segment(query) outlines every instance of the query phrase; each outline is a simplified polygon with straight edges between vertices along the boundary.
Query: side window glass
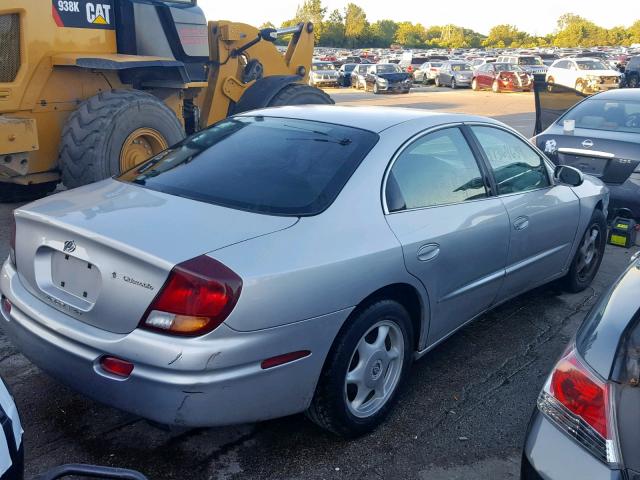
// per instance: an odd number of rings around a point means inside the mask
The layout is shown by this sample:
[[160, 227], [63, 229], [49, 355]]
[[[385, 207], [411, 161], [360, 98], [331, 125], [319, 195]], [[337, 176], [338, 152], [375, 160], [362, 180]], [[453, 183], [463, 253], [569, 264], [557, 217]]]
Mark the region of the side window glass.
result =
[[542, 158], [524, 141], [512, 134], [494, 127], [473, 126], [472, 129], [492, 168], [498, 189], [498, 194], [510, 194], [547, 187], [550, 183], [545, 165]]
[[476, 160], [466, 140], [458, 128], [448, 128], [427, 135], [417, 140], [403, 151], [395, 162], [389, 174], [385, 190], [387, 205], [390, 212], [462, 202], [486, 197], [487, 194], [482, 176]]

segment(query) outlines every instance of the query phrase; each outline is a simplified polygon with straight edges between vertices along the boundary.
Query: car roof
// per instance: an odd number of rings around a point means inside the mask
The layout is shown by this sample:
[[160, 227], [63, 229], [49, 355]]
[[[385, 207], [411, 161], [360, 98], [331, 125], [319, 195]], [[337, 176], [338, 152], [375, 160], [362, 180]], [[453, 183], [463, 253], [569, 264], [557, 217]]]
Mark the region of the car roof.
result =
[[422, 120], [421, 124], [426, 128], [443, 124], [458, 122], [476, 122], [499, 123], [489, 118], [478, 116], [462, 114], [435, 112], [414, 108], [367, 106], [303, 105], [301, 106], [292, 106], [274, 107], [242, 113], [241, 116], [255, 116], [259, 115], [315, 121], [355, 127], [379, 133], [398, 124], [416, 120]]
[[625, 101], [640, 101], [640, 89], [628, 89], [614, 89], [594, 95], [591, 98], [606, 100]]

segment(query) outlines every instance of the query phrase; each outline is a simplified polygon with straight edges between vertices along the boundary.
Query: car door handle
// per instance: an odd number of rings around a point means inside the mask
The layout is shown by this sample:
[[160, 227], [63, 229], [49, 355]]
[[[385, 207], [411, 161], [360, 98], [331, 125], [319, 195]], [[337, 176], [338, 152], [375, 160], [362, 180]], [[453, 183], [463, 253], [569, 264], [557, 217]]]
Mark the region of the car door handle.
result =
[[526, 229], [529, 225], [529, 218], [524, 216], [516, 219], [513, 223], [514, 228], [516, 231], [520, 231]]
[[438, 256], [441, 247], [437, 244], [426, 244], [419, 248], [417, 253], [417, 257], [419, 261], [428, 261], [433, 259]]

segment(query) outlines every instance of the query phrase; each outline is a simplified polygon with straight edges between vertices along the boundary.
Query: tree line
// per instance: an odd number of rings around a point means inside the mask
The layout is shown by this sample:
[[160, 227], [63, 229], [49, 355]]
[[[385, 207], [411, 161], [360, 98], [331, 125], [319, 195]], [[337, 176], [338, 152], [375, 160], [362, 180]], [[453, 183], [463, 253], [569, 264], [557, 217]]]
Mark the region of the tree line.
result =
[[[397, 45], [408, 48], [510, 48], [561, 47], [625, 46], [640, 43], [640, 20], [636, 20], [630, 27], [619, 26], [608, 29], [600, 26], [578, 15], [567, 13], [558, 18], [556, 32], [543, 36], [536, 36], [520, 30], [513, 25], [504, 24], [495, 26], [485, 35], [467, 28], [451, 24], [442, 26], [426, 26], [408, 21], [402, 22], [386, 19], [370, 23], [363, 8], [354, 3], [348, 3], [342, 11], [338, 9], [328, 12], [320, 0], [305, 0], [303, 4], [299, 5], [293, 18], [283, 23], [282, 27], [294, 25], [303, 21], [312, 21], [315, 26], [316, 45], [321, 46], [351, 48], [387, 48], [393, 45]], [[273, 27], [273, 23], [267, 22], [262, 27]]]

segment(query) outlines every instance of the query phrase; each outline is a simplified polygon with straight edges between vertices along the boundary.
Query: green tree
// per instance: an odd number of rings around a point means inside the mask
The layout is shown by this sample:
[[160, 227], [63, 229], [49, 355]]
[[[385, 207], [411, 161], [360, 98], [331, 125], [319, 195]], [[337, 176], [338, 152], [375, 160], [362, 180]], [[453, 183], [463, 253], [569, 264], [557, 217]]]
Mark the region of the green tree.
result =
[[369, 36], [372, 42], [372, 46], [387, 48], [393, 43], [398, 29], [398, 25], [394, 20], [383, 19], [385, 20], [380, 20], [370, 25], [369, 32]]
[[344, 20], [340, 11], [336, 9], [337, 10], [332, 11], [324, 25], [324, 31], [319, 43], [324, 46], [341, 47], [345, 45], [345, 29]]
[[363, 39], [367, 32], [368, 24], [365, 11], [357, 5], [353, 3], [348, 3], [345, 9], [344, 21], [345, 23], [345, 36], [350, 46], [354, 48], [358, 45], [359, 47], [359, 41]]
[[524, 46], [531, 40], [528, 34], [519, 30], [514, 25], [503, 24], [492, 27], [487, 38], [484, 42], [484, 45], [488, 47], [498, 47], [499, 45], [503, 45], [508, 48], [515, 48]]
[[637, 20], [631, 25], [627, 31], [628, 31], [629, 37], [629, 44], [633, 44], [640, 43], [640, 20]]
[[403, 46], [413, 48], [424, 47], [427, 37], [425, 28], [420, 24], [413, 24], [410, 22], [400, 22], [395, 35], [395, 42]]
[[296, 23], [305, 22], [312, 22], [314, 25], [315, 43], [318, 44], [324, 33], [324, 19], [327, 9], [322, 4], [322, 0], [305, 0], [303, 4], [297, 8], [296, 14], [294, 18]]

